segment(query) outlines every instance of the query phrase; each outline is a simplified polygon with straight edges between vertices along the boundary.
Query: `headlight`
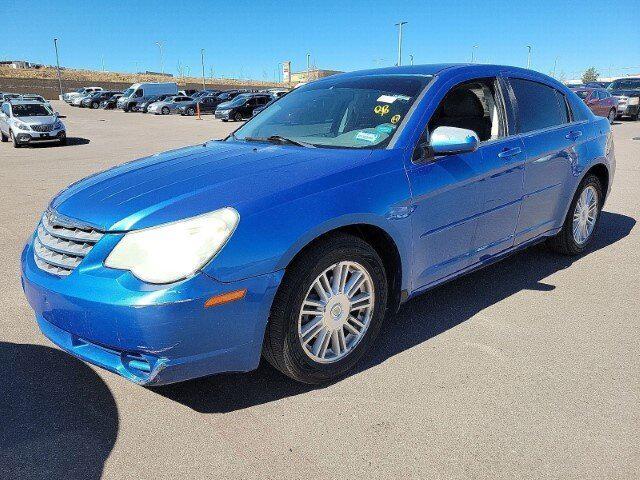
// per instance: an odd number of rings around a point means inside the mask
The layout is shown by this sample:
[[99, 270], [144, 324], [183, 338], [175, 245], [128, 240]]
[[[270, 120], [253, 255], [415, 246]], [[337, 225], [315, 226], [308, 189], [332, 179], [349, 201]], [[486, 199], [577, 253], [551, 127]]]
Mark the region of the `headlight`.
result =
[[18, 121], [17, 121], [15, 125], [18, 129], [25, 130], [30, 130], [30, 128], [28, 124]]
[[195, 273], [219, 252], [233, 233], [239, 221], [239, 214], [234, 208], [227, 207], [209, 213], [183, 220], [145, 229], [129, 232], [122, 238], [109, 255], [104, 263], [106, 267], [131, 271], [140, 280], [151, 283], [168, 283], [183, 279]]
[[57, 129], [61, 129], [64, 128], [64, 127], [61, 121], [60, 122], [59, 120], [54, 123], [54, 127], [53, 128], [57, 130]]
[[628, 100], [628, 105], [638, 105], [640, 101], [640, 97], [630, 97]]

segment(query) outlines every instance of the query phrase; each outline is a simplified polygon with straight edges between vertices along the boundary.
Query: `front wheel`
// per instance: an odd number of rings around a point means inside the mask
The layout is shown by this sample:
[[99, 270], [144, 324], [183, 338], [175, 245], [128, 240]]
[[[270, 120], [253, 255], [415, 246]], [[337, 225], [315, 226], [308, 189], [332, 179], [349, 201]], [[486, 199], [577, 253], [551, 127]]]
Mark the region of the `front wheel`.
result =
[[166, 115], [170, 113], [170, 111], [168, 107], [164, 107], [161, 109], [161, 113], [164, 115]]
[[339, 378], [348, 372], [370, 348], [378, 334], [386, 309], [388, 289], [385, 270], [381, 258], [370, 245], [357, 237], [345, 234], [335, 234], [302, 253], [288, 268], [274, 300], [264, 340], [263, 355], [276, 368], [286, 375], [302, 383], [314, 384], [328, 382]]
[[592, 241], [597, 227], [604, 198], [600, 181], [595, 175], [589, 174], [582, 181], [573, 199], [561, 230], [557, 235], [549, 240], [550, 246], [560, 253], [567, 255], [577, 255], [583, 253]]
[[240, 112], [236, 112], [233, 117], [234, 121], [242, 121], [243, 119], [243, 117], [241, 113]]
[[6, 135], [0, 129], [0, 141], [3, 142], [8, 142], [8, 136]]
[[194, 116], [195, 114], [195, 109], [193, 107], [189, 107], [186, 111], [186, 114], [189, 116]]
[[100, 105], [99, 104], [98, 102], [93, 102], [91, 106], [92, 106], [93, 109], [98, 109]]
[[13, 130], [9, 130], [9, 135], [10, 139], [13, 143], [14, 148], [20, 148], [21, 146], [21, 145], [17, 140], [12, 131]]
[[611, 109], [607, 117], [609, 121], [610, 124], [613, 124], [616, 118], [617, 114], [616, 110], [615, 109]]

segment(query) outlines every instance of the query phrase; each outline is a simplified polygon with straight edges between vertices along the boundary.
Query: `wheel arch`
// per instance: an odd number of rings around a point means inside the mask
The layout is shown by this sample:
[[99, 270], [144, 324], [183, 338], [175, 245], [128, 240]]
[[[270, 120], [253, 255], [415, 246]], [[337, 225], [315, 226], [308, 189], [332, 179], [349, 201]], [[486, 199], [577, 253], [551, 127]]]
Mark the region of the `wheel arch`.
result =
[[387, 311], [389, 315], [395, 313], [406, 296], [402, 294], [406, 287], [407, 268], [403, 268], [403, 257], [407, 254], [402, 250], [401, 241], [396, 236], [380, 225], [372, 222], [359, 222], [336, 225], [307, 236], [292, 249], [284, 255], [280, 262], [281, 268], [286, 269], [306, 251], [321, 242], [328, 241], [334, 235], [341, 233], [349, 234], [357, 237], [368, 243], [378, 254], [382, 260], [387, 273], [389, 290], [389, 305]]
[[595, 175], [599, 180], [602, 187], [603, 197], [602, 201], [603, 205], [609, 191], [610, 173], [608, 168], [606, 164], [602, 163], [596, 163], [586, 170], [580, 181], [579, 186], [585, 177], [591, 174]]

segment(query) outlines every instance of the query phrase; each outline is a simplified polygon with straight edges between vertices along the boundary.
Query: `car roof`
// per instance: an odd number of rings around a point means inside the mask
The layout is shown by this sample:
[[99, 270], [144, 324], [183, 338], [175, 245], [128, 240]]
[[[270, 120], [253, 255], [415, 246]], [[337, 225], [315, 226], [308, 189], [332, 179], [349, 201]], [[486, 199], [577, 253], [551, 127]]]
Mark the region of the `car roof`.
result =
[[6, 103], [8, 103], [12, 104], [10, 105], [42, 105], [42, 103], [38, 101], [33, 100], [21, 99], [12, 99]]

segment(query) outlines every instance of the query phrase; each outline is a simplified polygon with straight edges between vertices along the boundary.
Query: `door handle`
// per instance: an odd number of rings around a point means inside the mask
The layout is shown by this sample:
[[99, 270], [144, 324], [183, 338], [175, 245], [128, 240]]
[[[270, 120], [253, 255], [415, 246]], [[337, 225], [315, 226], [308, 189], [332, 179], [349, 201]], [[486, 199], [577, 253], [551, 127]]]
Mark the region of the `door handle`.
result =
[[514, 147], [512, 148], [506, 148], [499, 153], [498, 152], [498, 157], [501, 158], [507, 158], [518, 155], [523, 151], [520, 147]]
[[564, 137], [571, 140], [575, 140], [581, 136], [582, 136], [582, 131], [571, 131]]

